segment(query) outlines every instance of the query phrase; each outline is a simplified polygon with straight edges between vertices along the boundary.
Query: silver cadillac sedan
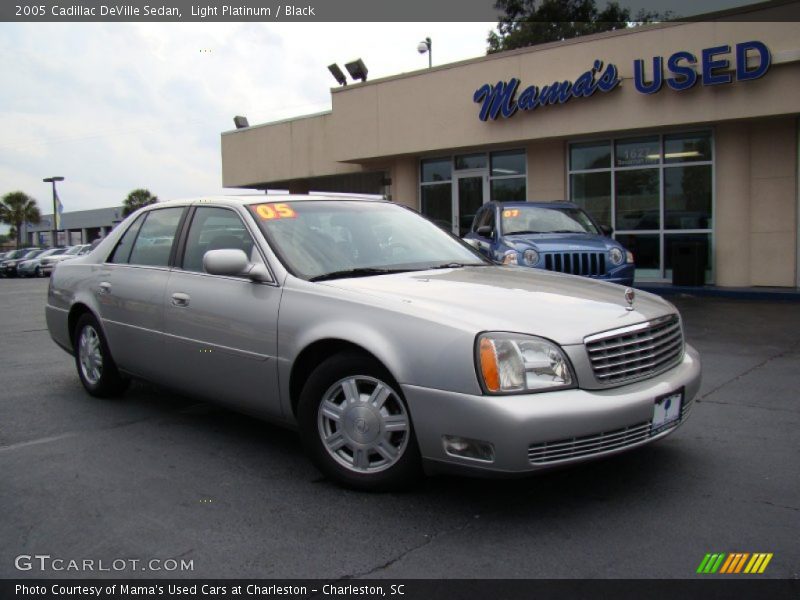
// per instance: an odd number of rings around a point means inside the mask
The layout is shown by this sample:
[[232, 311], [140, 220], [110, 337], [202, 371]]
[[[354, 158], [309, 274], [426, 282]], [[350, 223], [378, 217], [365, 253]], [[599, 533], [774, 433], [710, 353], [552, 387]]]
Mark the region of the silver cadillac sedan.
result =
[[46, 317], [52, 340], [74, 356], [78, 375], [88, 394], [105, 397], [122, 393], [131, 378], [141, 378], [298, 429], [311, 460], [330, 478], [349, 486], [373, 491], [408, 486], [424, 469], [517, 475], [621, 452], [666, 437], [685, 421], [700, 383], [701, 370], [697, 352], [685, 343], [680, 316], [673, 305], [656, 296], [587, 278], [492, 263], [468, 245], [407, 208], [391, 202], [348, 196], [258, 196], [204, 198], [155, 204], [132, 214], [89, 254], [58, 264], [50, 281]]

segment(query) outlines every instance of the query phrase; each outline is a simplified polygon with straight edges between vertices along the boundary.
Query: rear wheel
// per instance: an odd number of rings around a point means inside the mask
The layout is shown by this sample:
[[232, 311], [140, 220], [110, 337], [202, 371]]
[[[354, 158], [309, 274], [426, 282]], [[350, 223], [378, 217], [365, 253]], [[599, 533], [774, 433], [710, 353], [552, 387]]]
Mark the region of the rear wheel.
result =
[[298, 418], [302, 438], [307, 451], [315, 464], [324, 474], [341, 484], [358, 489], [373, 491], [397, 490], [410, 486], [421, 474], [421, 460], [409, 413], [398, 387], [386, 370], [373, 359], [360, 354], [344, 354], [329, 358], [314, 370], [303, 389], [298, 406]]
[[88, 313], [81, 316], [75, 328], [74, 341], [74, 351], [76, 366], [80, 380], [89, 394], [99, 397], [109, 397], [121, 394], [130, 382], [120, 375], [113, 360], [103, 333], [96, 318]]

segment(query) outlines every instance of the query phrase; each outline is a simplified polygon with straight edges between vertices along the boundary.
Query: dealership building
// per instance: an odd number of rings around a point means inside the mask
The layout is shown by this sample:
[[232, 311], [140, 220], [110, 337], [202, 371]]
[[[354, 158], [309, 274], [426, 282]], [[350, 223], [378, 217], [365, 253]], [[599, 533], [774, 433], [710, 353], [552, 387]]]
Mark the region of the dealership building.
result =
[[[110, 233], [113, 228], [123, 220], [123, 205], [105, 208], [66, 212], [61, 215], [56, 240], [56, 245], [67, 245], [89, 243]], [[25, 245], [46, 247], [52, 245], [54, 224], [53, 213], [42, 215], [38, 224], [24, 223], [22, 227], [22, 239]]]
[[572, 201], [583, 207], [636, 255], [637, 281], [671, 281], [673, 251], [687, 241], [701, 249], [707, 267], [705, 281], [722, 287], [800, 286], [798, 160], [800, 100], [800, 22], [768, 20], [775, 10], [798, 3], [773, 2], [765, 9], [719, 14], [701, 22], [655, 24], [521, 49], [332, 89], [332, 111], [224, 132], [221, 138], [223, 181], [225, 187], [377, 193], [414, 208], [458, 234], [463, 234], [480, 205], [489, 200]]

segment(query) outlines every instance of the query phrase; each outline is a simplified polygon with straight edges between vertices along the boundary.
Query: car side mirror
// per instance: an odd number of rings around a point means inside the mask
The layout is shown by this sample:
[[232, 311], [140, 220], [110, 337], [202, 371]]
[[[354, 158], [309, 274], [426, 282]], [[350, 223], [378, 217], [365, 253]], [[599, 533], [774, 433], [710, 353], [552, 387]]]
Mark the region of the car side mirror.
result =
[[614, 231], [612, 227], [607, 225], [602, 225], [601, 224], [600, 229], [604, 236], [609, 237], [613, 235]]
[[480, 226], [475, 230], [478, 235], [489, 238], [493, 237], [493, 228], [489, 225]]
[[253, 281], [260, 282], [271, 281], [270, 274], [263, 264], [250, 263], [248, 258], [244, 251], [240, 249], [219, 249], [207, 251], [203, 257], [203, 266], [206, 272], [213, 275], [218, 275], [236, 277], [246, 276]]

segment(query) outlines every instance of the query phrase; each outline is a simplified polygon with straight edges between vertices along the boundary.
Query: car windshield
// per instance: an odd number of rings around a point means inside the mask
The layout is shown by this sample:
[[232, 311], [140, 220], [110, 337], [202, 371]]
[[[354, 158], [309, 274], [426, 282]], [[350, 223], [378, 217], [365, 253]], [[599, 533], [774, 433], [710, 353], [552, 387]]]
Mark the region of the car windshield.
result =
[[44, 252], [44, 250], [38, 249], [36, 250], [32, 250], [23, 255], [21, 258], [25, 259], [29, 259], [34, 258], [38, 256]]
[[286, 267], [295, 275], [309, 280], [368, 275], [449, 267], [480, 266], [491, 264], [472, 248], [417, 214], [401, 206], [387, 202], [334, 200], [324, 201], [277, 202], [253, 205], [249, 207], [273, 248]]
[[580, 233], [599, 234], [598, 230], [585, 212], [578, 208], [570, 207], [549, 208], [534, 206], [509, 206], [502, 209], [502, 231], [506, 235], [529, 233]]
[[57, 248], [53, 249], [50, 249], [45, 251], [40, 254], [39, 254], [37, 258], [43, 258], [48, 256], [52, 256], [61, 254], [64, 252], [64, 248]]

